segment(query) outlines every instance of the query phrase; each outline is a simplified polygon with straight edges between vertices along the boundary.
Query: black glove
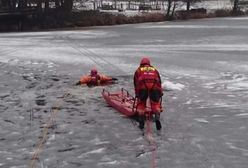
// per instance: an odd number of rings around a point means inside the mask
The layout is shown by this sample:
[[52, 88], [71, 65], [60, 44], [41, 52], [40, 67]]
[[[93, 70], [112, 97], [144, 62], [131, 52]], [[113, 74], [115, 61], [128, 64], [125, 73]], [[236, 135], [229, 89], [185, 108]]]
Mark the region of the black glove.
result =
[[75, 84], [76, 86], [81, 84], [81, 82], [79, 81]]
[[118, 81], [118, 79], [116, 78], [112, 78], [113, 81]]

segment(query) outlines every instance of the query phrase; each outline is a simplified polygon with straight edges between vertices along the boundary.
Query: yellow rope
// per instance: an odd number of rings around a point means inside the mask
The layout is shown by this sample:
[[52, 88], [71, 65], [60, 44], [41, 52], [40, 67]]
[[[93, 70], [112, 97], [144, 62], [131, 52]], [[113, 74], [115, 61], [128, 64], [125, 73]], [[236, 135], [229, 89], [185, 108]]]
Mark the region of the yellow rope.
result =
[[59, 105], [64, 98], [69, 95], [69, 93], [65, 93], [60, 100], [56, 102], [56, 106], [53, 106], [51, 111], [52, 113], [47, 122], [46, 121], [46, 125], [43, 129], [42, 134], [42, 139], [37, 143], [36, 148], [33, 154], [32, 153], [32, 157], [29, 165], [31, 165], [28, 167], [32, 168], [35, 168], [36, 166], [36, 160], [40, 159], [39, 158], [39, 155], [46, 140], [47, 140], [49, 129], [52, 125], [54, 118], [55, 120], [56, 115], [59, 110]]

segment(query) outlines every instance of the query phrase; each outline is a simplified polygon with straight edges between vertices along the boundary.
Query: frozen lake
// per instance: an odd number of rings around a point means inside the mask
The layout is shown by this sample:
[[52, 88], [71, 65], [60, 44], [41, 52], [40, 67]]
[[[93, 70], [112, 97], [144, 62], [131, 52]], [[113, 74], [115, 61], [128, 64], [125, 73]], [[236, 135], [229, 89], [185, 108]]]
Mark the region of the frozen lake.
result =
[[[157, 168], [247, 168], [248, 162], [248, 70], [248, 26], [247, 17], [193, 20], [189, 21], [152, 23], [88, 28], [72, 31], [29, 32], [19, 33], [0, 33], [0, 167], [24, 168], [33, 165], [37, 167], [59, 168], [117, 168], [151, 168], [153, 150], [151, 146], [133, 121], [121, 115], [113, 109], [108, 107], [101, 96], [102, 87], [93, 88], [73, 86], [79, 79], [81, 75], [87, 74], [92, 67], [97, 67], [98, 71], [118, 78], [120, 83], [105, 87], [109, 90], [117, 90], [123, 87], [133, 92], [133, 74], [143, 56], [149, 56], [153, 65], [159, 70], [166, 90], [163, 99], [164, 112], [160, 115], [163, 128], [160, 136], [155, 134], [156, 152], [155, 162]], [[56, 113], [49, 129], [44, 129], [52, 113]], [[33, 152], [37, 153], [36, 160], [32, 160]], [[70, 95], [62, 97], [66, 92]]]

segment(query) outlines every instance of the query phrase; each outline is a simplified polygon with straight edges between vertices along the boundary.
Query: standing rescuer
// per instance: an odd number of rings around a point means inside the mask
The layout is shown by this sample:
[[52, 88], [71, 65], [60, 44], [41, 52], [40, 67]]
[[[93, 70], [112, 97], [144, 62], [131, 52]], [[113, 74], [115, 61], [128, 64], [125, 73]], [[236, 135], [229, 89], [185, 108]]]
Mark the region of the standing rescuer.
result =
[[160, 118], [160, 114], [162, 111], [161, 102], [161, 98], [163, 94], [162, 89], [161, 83], [161, 79], [158, 71], [154, 67], [150, 65], [150, 61], [149, 58], [145, 57], [141, 59], [140, 66], [139, 66], [134, 75], [134, 84], [136, 97], [138, 102], [137, 103], [137, 110], [139, 117], [139, 128], [142, 129], [144, 128], [145, 118], [145, 113], [147, 100], [149, 97], [152, 112], [155, 114], [155, 121], [157, 130], [161, 130], [162, 126], [161, 125]]
[[96, 68], [92, 68], [89, 75], [82, 76], [80, 79], [81, 80], [77, 82], [76, 85], [85, 84], [90, 87], [91, 86], [96, 86], [108, 84], [114, 83], [113, 82], [118, 80], [118, 79], [111, 77], [110, 77], [103, 75], [98, 74], [98, 72]]

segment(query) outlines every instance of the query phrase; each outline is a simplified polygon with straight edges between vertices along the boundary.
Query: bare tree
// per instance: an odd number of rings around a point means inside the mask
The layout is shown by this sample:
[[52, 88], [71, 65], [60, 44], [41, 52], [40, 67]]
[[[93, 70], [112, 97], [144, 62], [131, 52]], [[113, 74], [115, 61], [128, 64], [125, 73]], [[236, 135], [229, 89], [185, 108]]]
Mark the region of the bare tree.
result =
[[166, 15], [167, 19], [172, 20], [174, 16], [175, 11], [177, 4], [177, 0], [167, 0], [168, 3]]

